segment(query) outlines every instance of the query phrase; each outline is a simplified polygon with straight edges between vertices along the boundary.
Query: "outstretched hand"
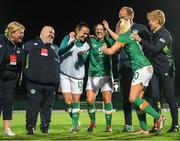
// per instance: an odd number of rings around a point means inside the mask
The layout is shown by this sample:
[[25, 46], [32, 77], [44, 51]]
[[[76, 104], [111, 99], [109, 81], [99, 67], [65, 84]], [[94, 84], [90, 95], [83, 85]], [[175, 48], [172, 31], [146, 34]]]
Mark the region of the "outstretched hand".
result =
[[75, 31], [74, 33], [73, 31], [69, 33], [70, 39], [71, 37], [71, 43], [70, 41], [69, 45], [72, 46], [75, 44]]

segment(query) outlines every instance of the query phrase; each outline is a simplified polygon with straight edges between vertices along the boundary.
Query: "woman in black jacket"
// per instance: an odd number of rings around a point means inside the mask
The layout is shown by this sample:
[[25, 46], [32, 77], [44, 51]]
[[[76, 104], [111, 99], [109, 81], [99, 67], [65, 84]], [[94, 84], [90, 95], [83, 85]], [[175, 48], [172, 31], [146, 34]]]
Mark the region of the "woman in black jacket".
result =
[[4, 135], [9, 136], [16, 136], [14, 135], [16, 134], [11, 131], [10, 126], [12, 118], [13, 104], [13, 99], [15, 91], [17, 79], [20, 73], [21, 72], [23, 59], [22, 54], [22, 40], [24, 36], [24, 32], [25, 28], [24, 26], [17, 22], [13, 21], [14, 22], [9, 23], [5, 31], [5, 34], [0, 36], [0, 112], [2, 109], [3, 121]]

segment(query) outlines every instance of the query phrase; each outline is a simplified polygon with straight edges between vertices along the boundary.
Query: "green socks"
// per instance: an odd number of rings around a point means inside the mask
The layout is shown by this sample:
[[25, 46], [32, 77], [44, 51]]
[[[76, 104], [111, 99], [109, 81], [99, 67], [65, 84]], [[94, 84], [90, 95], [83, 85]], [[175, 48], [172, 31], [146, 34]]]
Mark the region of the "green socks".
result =
[[91, 123], [95, 123], [96, 120], [95, 115], [95, 104], [93, 103], [94, 104], [87, 103], [87, 108], [88, 112], [91, 122]]
[[160, 118], [160, 114], [156, 111], [154, 109], [148, 102], [142, 99], [138, 98], [136, 98], [133, 103], [134, 104], [140, 109], [146, 113], [147, 113], [154, 117], [155, 120], [158, 120]]
[[112, 116], [112, 112], [113, 106], [112, 108], [112, 103], [105, 103], [105, 114], [106, 122], [106, 126], [111, 126]]
[[[105, 103], [105, 112], [106, 126], [111, 126], [112, 116], [112, 103]], [[91, 123], [95, 123], [96, 122], [95, 113], [95, 104], [93, 104], [87, 103], [87, 107], [89, 116], [91, 120]]]
[[79, 121], [80, 108], [80, 104], [78, 103], [73, 103], [72, 106], [72, 128], [77, 129], [75, 128], [79, 128], [78, 119]]
[[143, 131], [148, 131], [149, 130], [147, 125], [146, 116], [145, 112], [144, 112], [137, 107], [136, 110], [137, 115], [139, 120], [141, 129], [145, 130]]

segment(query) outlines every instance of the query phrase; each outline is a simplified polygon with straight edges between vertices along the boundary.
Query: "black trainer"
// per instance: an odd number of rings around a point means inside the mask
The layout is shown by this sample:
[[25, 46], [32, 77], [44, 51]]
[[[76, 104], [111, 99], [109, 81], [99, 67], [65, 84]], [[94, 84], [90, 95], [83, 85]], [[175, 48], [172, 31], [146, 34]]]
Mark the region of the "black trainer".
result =
[[168, 133], [175, 132], [179, 132], [179, 130], [178, 126], [173, 126], [166, 132]]
[[35, 128], [30, 128], [27, 130], [27, 134], [32, 135], [36, 134], [35, 133]]
[[49, 125], [47, 124], [41, 124], [40, 127], [41, 132], [44, 133], [49, 133]]
[[35, 126], [28, 124], [26, 124], [26, 126], [27, 134], [32, 135], [36, 134], [35, 133]]

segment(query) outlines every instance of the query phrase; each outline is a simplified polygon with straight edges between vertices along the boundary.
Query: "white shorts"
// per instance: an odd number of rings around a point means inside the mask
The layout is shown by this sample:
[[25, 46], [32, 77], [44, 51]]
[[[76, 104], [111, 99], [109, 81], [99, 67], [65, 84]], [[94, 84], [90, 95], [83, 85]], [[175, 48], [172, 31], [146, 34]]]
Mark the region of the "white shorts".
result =
[[131, 85], [135, 85], [141, 83], [142, 83], [143, 86], [148, 86], [150, 80], [151, 80], [153, 72], [153, 68], [150, 64], [150, 66], [143, 67], [142, 69], [137, 69], [139, 70], [135, 71]]
[[97, 93], [95, 94], [98, 94], [98, 90], [101, 89], [101, 92], [107, 91], [111, 91], [112, 92], [113, 90], [112, 85], [112, 81], [111, 76], [103, 76], [101, 77], [88, 77], [87, 85], [86, 86], [86, 90], [93, 90]]
[[83, 90], [83, 79], [81, 80], [72, 78], [61, 73], [60, 74], [60, 84], [59, 88], [62, 93], [67, 93], [78, 94], [82, 94]]

